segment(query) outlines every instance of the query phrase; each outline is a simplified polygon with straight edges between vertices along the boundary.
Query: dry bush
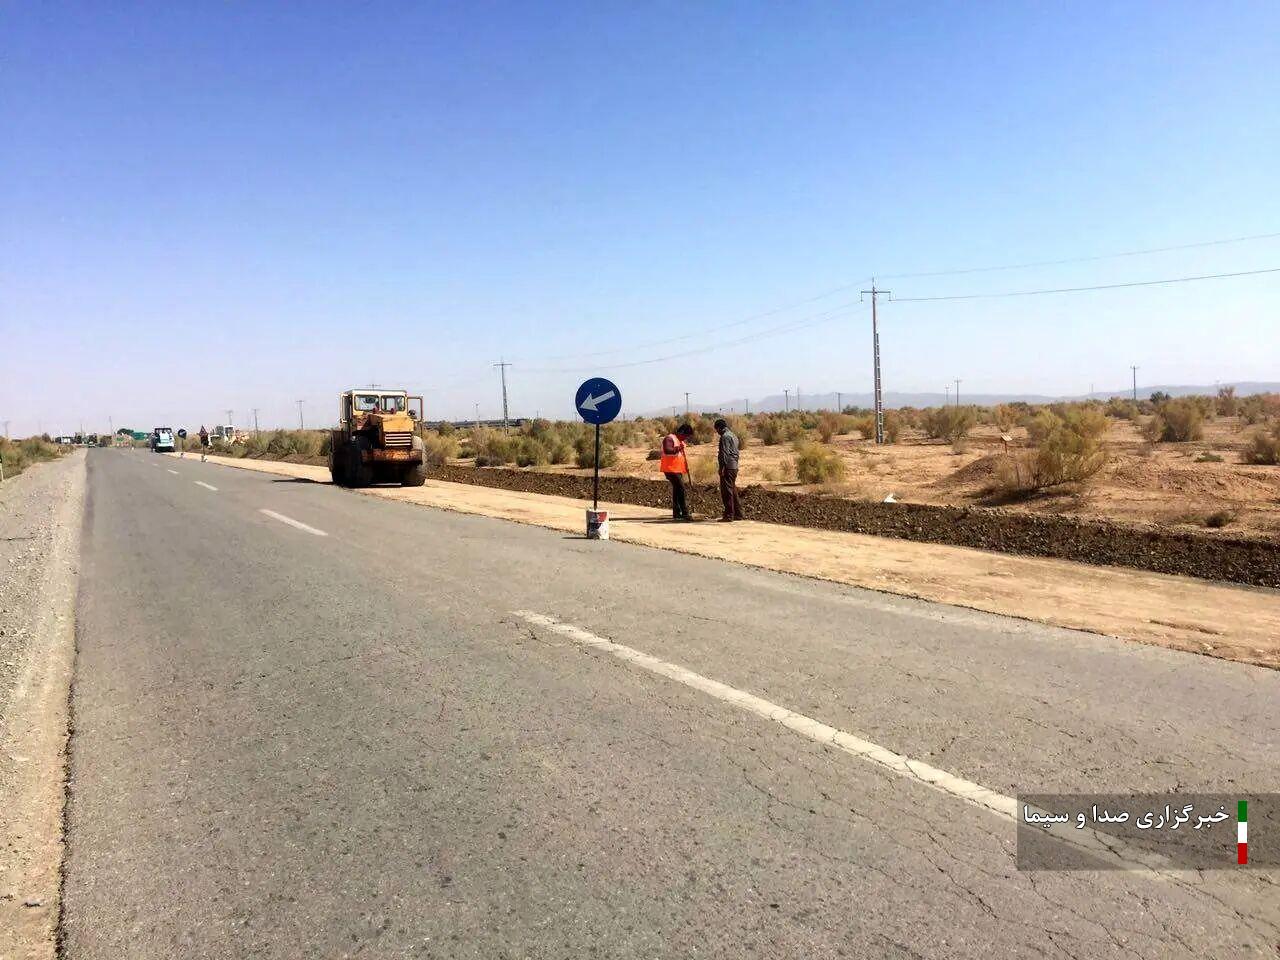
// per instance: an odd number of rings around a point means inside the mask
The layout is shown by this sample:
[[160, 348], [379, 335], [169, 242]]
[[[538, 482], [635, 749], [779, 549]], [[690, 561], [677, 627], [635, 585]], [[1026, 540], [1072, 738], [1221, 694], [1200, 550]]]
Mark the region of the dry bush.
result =
[[[578, 439], [574, 446], [577, 466], [584, 468], [590, 468], [596, 466], [596, 456], [594, 432], [584, 432]], [[616, 465], [617, 457], [616, 447], [605, 440], [602, 435], [599, 453], [599, 466], [603, 469]]]
[[1009, 493], [1026, 493], [1085, 480], [1097, 474], [1107, 462], [1108, 455], [1101, 441], [1108, 425], [1105, 416], [1094, 407], [1067, 411], [1065, 417], [1054, 416], [1056, 423], [1035, 449], [1021, 452], [1003, 459], [999, 465], [998, 480], [1000, 488]]
[[1218, 415], [1227, 416], [1234, 416], [1238, 413], [1239, 402], [1235, 394], [1236, 387], [1232, 386], [1223, 386], [1218, 389], [1216, 399], [1216, 407]]
[[808, 484], [828, 483], [842, 479], [846, 470], [844, 462], [838, 454], [816, 443], [801, 441], [796, 446], [795, 470], [800, 482]]
[[40, 437], [32, 437], [17, 441], [12, 441], [0, 436], [0, 459], [3, 459], [5, 479], [9, 479], [19, 474], [34, 463], [49, 461], [61, 456], [68, 450]]
[[1243, 463], [1259, 465], [1280, 465], [1280, 422], [1268, 428], [1258, 429], [1251, 434], [1248, 444], [1242, 454]]
[[1106, 404], [1105, 409], [1106, 414], [1117, 419], [1136, 420], [1139, 410], [1138, 404], [1132, 400], [1113, 396]]
[[797, 419], [777, 414], [769, 414], [755, 418], [755, 434], [767, 447], [799, 439], [803, 434], [803, 427]]
[[745, 448], [751, 443], [751, 422], [746, 416], [738, 415], [730, 415], [725, 418], [731, 431], [738, 437], [740, 450]]
[[843, 419], [840, 415], [828, 411], [821, 413], [817, 420], [816, 428], [821, 441], [825, 444], [830, 444], [836, 434], [842, 433]]
[[1035, 444], [1042, 443], [1051, 433], [1062, 425], [1063, 419], [1049, 409], [1041, 409], [1026, 422], [1026, 428], [1029, 440]]
[[1185, 442], [1202, 439], [1203, 435], [1204, 412], [1201, 405], [1192, 397], [1166, 401], [1160, 405], [1157, 414], [1143, 426], [1143, 435], [1152, 442]]
[[794, 462], [789, 459], [784, 459], [774, 467], [767, 467], [762, 472], [763, 479], [767, 482], [774, 483], [782, 483], [794, 481], [796, 477], [796, 468]]
[[1008, 404], [1001, 404], [994, 407], [992, 411], [992, 421], [1002, 433], [1007, 433], [1020, 423], [1021, 417], [1021, 411]]
[[976, 424], [976, 413], [971, 406], [943, 406], [925, 411], [924, 426], [927, 437], [953, 442], [965, 436]]
[[449, 460], [456, 458], [459, 453], [459, 443], [452, 431], [448, 433], [427, 432], [423, 437], [425, 463], [429, 468], [443, 465]]
[[690, 480], [695, 483], [702, 484], [712, 483], [718, 479], [718, 462], [717, 457], [713, 454], [696, 456], [689, 459], [688, 463]]
[[867, 414], [859, 414], [850, 418], [852, 428], [858, 432], [861, 438], [865, 440], [874, 439], [875, 435], [875, 417], [874, 412]]
[[[883, 428], [885, 443], [897, 443], [904, 425], [903, 419], [897, 411], [885, 411], [883, 414], [884, 420]], [[872, 435], [874, 435], [874, 416], [873, 414], [872, 429]]]

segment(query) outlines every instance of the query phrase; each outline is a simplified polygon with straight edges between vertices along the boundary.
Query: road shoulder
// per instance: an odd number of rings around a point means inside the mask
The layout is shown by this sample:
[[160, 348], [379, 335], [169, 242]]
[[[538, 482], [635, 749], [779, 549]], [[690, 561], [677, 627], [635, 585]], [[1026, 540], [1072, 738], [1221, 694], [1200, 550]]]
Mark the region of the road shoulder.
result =
[[75, 647], [74, 618], [85, 488], [85, 456], [81, 451], [62, 460], [36, 466], [0, 489], [0, 662], [0, 834], [6, 838], [0, 850], [0, 956], [31, 960], [56, 957], [62, 858], [62, 818], [65, 795], [65, 764], [69, 727], [68, 706]]
[[[1067, 561], [1009, 555], [972, 549], [762, 523], [672, 524], [666, 511], [635, 506], [601, 503], [610, 513], [611, 538], [619, 540], [1055, 625], [1250, 664], [1280, 668], [1280, 592], [1113, 567], [1098, 567]], [[375, 487], [360, 491], [368, 495], [579, 533], [585, 528], [583, 501], [433, 480], [421, 488]], [[212, 463], [328, 484], [327, 468], [279, 462], [210, 457]]]

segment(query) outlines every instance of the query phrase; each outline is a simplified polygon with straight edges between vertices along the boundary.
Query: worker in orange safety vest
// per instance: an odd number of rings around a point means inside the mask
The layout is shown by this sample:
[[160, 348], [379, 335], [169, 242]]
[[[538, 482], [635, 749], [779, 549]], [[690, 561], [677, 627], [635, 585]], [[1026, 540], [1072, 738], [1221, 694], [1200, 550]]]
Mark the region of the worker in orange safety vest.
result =
[[684, 481], [684, 477], [688, 472], [688, 463], [685, 451], [685, 442], [695, 434], [691, 424], [684, 423], [663, 438], [661, 447], [660, 468], [672, 486], [673, 519], [679, 521], [688, 521], [692, 519], [687, 503]]

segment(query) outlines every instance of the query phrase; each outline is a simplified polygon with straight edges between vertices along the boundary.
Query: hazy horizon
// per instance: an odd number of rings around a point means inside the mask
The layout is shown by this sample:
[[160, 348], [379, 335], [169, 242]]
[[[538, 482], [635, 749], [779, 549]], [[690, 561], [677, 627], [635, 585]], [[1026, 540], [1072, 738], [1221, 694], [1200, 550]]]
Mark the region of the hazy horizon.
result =
[[[1136, 363], [1140, 385], [1280, 380], [1280, 272], [1158, 286], [999, 299], [907, 300], [1135, 282], [1280, 268], [1280, 236], [1093, 260], [1081, 259], [1280, 232], [1274, 162], [1280, 146], [1280, 9], [1267, 4], [990, 9], [798, 6], [475, 5], [457, 9], [319, 4], [271, 7], [8, 8], [0, 44], [8, 82], [0, 104], [6, 220], [0, 230], [0, 415], [15, 436], [127, 425], [243, 423], [295, 427], [300, 397], [310, 426], [332, 421], [339, 390], [372, 382], [425, 394], [431, 419], [501, 416], [497, 360], [507, 359], [512, 415], [572, 416], [573, 389], [590, 374], [611, 377], [623, 391], [625, 415], [744, 396], [871, 390], [870, 307], [858, 298], [871, 275], [895, 297], [880, 304], [885, 391], [940, 394], [958, 376], [965, 394], [1077, 395], [1125, 386]], [[1059, 260], [1076, 262], [935, 276], [913, 275]]]

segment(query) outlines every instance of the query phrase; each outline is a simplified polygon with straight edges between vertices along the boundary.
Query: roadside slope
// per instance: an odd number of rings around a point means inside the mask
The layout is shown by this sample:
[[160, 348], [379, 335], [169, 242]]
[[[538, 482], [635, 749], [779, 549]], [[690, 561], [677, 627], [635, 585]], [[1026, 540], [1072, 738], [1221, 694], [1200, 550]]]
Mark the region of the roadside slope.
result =
[[[611, 536], [615, 539], [929, 600], [1252, 664], [1280, 668], [1280, 590], [1232, 585], [1123, 568], [1092, 566], [1068, 561], [1010, 555], [974, 549], [764, 523], [674, 525], [666, 521], [669, 511], [629, 505], [601, 503], [611, 514]], [[459, 512], [478, 514], [577, 533], [584, 529], [584, 501], [432, 480], [422, 488], [374, 487], [359, 492]], [[327, 468], [279, 462], [210, 457], [210, 462], [328, 484]]]
[[61, 461], [37, 466], [0, 489], [0, 833], [5, 839], [0, 851], [0, 956], [7, 958], [50, 958], [55, 956], [59, 905], [65, 753], [68, 733], [68, 694], [74, 655], [74, 613], [85, 486], [85, 455], [81, 451]]

